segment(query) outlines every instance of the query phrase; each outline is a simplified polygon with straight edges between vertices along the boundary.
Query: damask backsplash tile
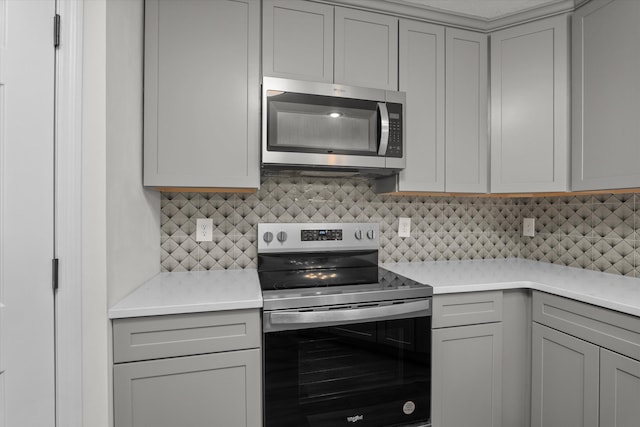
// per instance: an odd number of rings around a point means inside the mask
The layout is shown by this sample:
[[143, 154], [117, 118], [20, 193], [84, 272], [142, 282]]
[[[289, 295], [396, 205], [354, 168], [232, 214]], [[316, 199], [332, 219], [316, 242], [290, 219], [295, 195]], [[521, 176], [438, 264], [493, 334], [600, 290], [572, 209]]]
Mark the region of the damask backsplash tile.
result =
[[[633, 194], [610, 194], [594, 196], [573, 196], [534, 198], [420, 197], [377, 195], [371, 181], [361, 178], [356, 179], [281, 177], [266, 177], [257, 193], [249, 194], [219, 193], [164, 193], [162, 197], [161, 243], [161, 265], [163, 271], [257, 268], [257, 223], [264, 222], [375, 222], [381, 224], [379, 262], [410, 262], [518, 257], [576, 267], [640, 277], [640, 196]], [[214, 225], [213, 242], [195, 242], [195, 223], [197, 218], [212, 218]], [[536, 237], [521, 237], [521, 224], [524, 217], [536, 218]], [[411, 236], [403, 239], [397, 236], [398, 217], [411, 218]]]
[[[364, 179], [297, 178], [267, 177], [256, 194], [190, 193], [164, 193], [162, 198], [161, 239], [161, 265], [163, 271], [257, 268], [257, 223], [264, 222], [375, 222], [380, 224], [380, 240], [379, 261], [384, 262], [517, 257], [519, 250], [517, 235], [518, 210], [513, 200], [464, 198], [389, 196], [375, 194], [372, 181]], [[214, 223], [213, 242], [195, 242], [195, 224], [197, 218], [212, 218]], [[412, 229], [410, 238], [397, 237], [398, 217], [411, 218]]]
[[640, 277], [640, 263], [638, 233], [640, 226], [638, 219], [639, 194], [606, 194], [591, 196], [525, 199], [521, 211], [521, 217], [532, 217], [536, 219], [536, 237], [521, 237], [520, 257], [617, 274]]

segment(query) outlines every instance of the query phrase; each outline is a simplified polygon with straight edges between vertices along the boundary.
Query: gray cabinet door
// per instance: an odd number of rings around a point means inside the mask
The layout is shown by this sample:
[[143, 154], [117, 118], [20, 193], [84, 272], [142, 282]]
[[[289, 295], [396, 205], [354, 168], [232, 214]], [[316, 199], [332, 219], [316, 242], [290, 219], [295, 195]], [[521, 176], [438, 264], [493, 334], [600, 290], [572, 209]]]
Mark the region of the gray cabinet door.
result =
[[601, 348], [600, 357], [600, 427], [636, 427], [640, 421], [640, 362]]
[[259, 349], [248, 350], [120, 364], [114, 367], [114, 422], [116, 427], [174, 427], [178, 426], [199, 427], [219, 426], [230, 427], [258, 427], [262, 425], [261, 362]]
[[598, 427], [599, 383], [599, 347], [534, 322], [532, 332], [532, 427]]
[[447, 192], [469, 192], [484, 193], [488, 192], [488, 76], [488, 62], [487, 35], [458, 29], [446, 28], [446, 147], [445, 188]]
[[401, 20], [399, 38], [399, 58], [400, 90], [406, 92], [406, 121], [407, 125], [405, 137], [407, 165], [399, 174], [399, 191], [445, 191], [445, 118], [444, 114], [445, 104], [445, 41], [444, 27], [410, 20]]
[[259, 188], [259, 80], [260, 0], [231, 0], [209, 1], [193, 0], [169, 1], [147, 0], [145, 6], [145, 73], [144, 120], [144, 185], [155, 187], [198, 187]]
[[398, 19], [391, 16], [340, 7], [335, 7], [335, 42], [334, 67], [335, 83], [392, 90], [397, 90], [398, 86]]
[[263, 75], [270, 76], [333, 83], [333, 23], [334, 6], [298, 0], [265, 0], [263, 4]]
[[573, 110], [572, 145], [572, 190], [586, 190], [640, 187], [640, 127], [638, 123], [640, 111], [640, 26], [638, 22], [640, 15], [640, 2], [623, 0], [593, 0], [577, 10], [573, 17], [572, 36], [572, 106]]
[[433, 427], [497, 427], [502, 425], [502, 323], [497, 323], [484, 324], [433, 330], [432, 373], [432, 417]]
[[502, 30], [491, 34], [491, 193], [563, 191], [568, 190], [569, 168], [569, 149], [568, 26], [567, 17], [563, 15]]

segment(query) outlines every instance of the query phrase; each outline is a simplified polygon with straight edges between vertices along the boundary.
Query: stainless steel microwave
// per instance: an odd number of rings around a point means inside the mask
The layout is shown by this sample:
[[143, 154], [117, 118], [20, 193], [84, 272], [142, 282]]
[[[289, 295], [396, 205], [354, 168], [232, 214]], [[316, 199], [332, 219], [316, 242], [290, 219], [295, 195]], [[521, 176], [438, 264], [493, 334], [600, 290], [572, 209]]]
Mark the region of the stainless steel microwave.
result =
[[393, 174], [405, 168], [406, 156], [404, 132], [406, 93], [375, 89], [265, 77], [263, 81], [262, 100], [262, 166], [266, 169], [275, 169], [348, 171], [381, 176]]

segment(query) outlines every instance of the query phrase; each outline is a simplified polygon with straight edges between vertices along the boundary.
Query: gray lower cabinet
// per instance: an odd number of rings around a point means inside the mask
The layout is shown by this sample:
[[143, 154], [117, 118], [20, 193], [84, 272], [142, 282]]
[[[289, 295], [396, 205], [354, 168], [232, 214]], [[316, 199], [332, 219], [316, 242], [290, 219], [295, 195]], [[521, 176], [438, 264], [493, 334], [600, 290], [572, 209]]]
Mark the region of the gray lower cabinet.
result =
[[234, 188], [257, 189], [260, 185], [259, 143], [260, 23], [260, 0], [222, 0], [210, 1], [192, 0], [170, 1], [146, 0], [145, 5], [144, 144], [144, 185], [159, 188]]
[[623, 427], [636, 427], [640, 418], [640, 333], [640, 318], [599, 307], [539, 292], [533, 292], [532, 387], [532, 427]]
[[587, 342], [539, 324], [534, 323], [532, 333], [532, 427], [598, 427], [599, 381], [599, 348]]
[[497, 323], [483, 324], [433, 330], [432, 377], [432, 423], [434, 427], [497, 427], [502, 425], [501, 421], [502, 379], [501, 375], [502, 363], [502, 323]]
[[601, 349], [600, 376], [600, 427], [636, 427], [640, 421], [640, 361], [635, 360], [607, 350]]
[[174, 427], [178, 426], [201, 427], [209, 426], [240, 427], [256, 427], [262, 424], [260, 384], [261, 380], [260, 371], [261, 358], [259, 349], [248, 350], [119, 364], [114, 367], [114, 402], [116, 427]]
[[261, 327], [259, 310], [235, 310], [229, 311], [117, 319], [113, 321], [114, 347], [113, 394], [115, 427], [211, 427], [260, 427], [262, 423], [262, 384]]
[[[432, 427], [500, 427], [502, 423], [502, 364], [503, 342], [501, 317], [502, 292], [479, 292], [477, 293], [442, 295], [434, 297], [432, 348]], [[491, 323], [472, 323], [488, 321]]]
[[502, 368], [502, 426], [507, 427], [529, 427], [531, 420], [531, 331], [532, 325], [531, 302], [531, 292], [526, 289], [503, 290], [503, 311], [502, 320], [503, 345]]
[[572, 191], [585, 190], [640, 187], [640, 128], [637, 123], [640, 112], [640, 27], [638, 23], [640, 15], [640, 2], [625, 0], [591, 0], [574, 12], [572, 25]]

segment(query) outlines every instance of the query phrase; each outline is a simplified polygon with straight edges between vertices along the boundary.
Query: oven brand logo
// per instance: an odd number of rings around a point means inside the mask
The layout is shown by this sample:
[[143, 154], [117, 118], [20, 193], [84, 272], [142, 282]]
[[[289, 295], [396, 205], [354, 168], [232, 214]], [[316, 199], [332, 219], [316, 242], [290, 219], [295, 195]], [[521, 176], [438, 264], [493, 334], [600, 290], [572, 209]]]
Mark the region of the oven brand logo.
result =
[[363, 415], [357, 415], [353, 416], [347, 417], [347, 421], [351, 423], [355, 423], [356, 422], [361, 421], [365, 418], [364, 417]]

